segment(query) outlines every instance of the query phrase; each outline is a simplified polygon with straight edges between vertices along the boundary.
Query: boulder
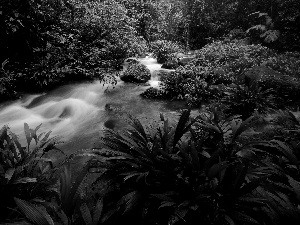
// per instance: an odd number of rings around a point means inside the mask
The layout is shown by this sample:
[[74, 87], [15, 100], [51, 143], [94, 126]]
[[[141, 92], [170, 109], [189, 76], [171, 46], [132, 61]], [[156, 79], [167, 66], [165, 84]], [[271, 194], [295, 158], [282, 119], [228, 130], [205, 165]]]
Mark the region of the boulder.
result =
[[145, 65], [138, 63], [133, 62], [135, 63], [129, 63], [128, 67], [120, 77], [121, 80], [125, 82], [138, 83], [144, 83], [151, 79], [151, 75], [150, 71]]
[[179, 68], [179, 66], [176, 60], [170, 60], [162, 64], [161, 68], [168, 69], [176, 69], [178, 66]]
[[129, 64], [139, 64], [140, 62], [137, 58], [133, 57], [132, 57], [125, 59], [123, 63], [123, 69], [124, 71], [128, 68]]
[[108, 103], [105, 105], [105, 109], [106, 111], [115, 112], [121, 112], [125, 110], [124, 106], [120, 105], [122, 104], [112, 103]]
[[149, 87], [151, 88], [146, 89], [142, 94], [141, 92], [141, 96], [148, 99], [166, 99], [168, 97], [166, 92], [161, 89], [157, 88]]
[[174, 71], [175, 70], [158, 70], [156, 73], [157, 78], [158, 76], [158, 80], [161, 80], [161, 78], [168, 76], [170, 73]]
[[262, 65], [260, 66], [256, 66], [252, 68], [245, 72], [242, 76], [238, 77], [238, 83], [253, 82], [253, 81], [264, 82], [264, 81], [272, 79], [273, 81], [274, 79], [276, 80], [280, 79], [283, 75], [280, 73], [268, 67]]
[[191, 62], [191, 61], [195, 59], [194, 57], [184, 57], [182, 58], [178, 58], [178, 65], [181, 66], [185, 66]]
[[257, 82], [258, 84], [263, 90], [271, 88], [274, 90], [274, 94], [279, 98], [283, 98], [283, 104], [288, 104], [288, 102], [294, 102], [298, 101], [298, 97], [300, 94], [300, 80], [295, 78], [288, 75], [283, 74], [268, 67], [263, 65], [257, 66], [250, 69], [244, 73], [244, 75], [238, 78], [238, 83], [251, 84], [251, 82]]

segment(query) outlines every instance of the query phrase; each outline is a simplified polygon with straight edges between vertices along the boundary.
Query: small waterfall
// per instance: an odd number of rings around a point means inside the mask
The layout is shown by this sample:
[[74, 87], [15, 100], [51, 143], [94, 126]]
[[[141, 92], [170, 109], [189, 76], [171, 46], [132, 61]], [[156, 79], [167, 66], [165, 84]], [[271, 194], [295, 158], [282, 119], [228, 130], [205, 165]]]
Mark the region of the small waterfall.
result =
[[[20, 137], [20, 141], [23, 146], [27, 145], [24, 133], [24, 123], [28, 123], [30, 128], [34, 128], [42, 123], [43, 124], [37, 133], [52, 131], [52, 136], [62, 136], [65, 143], [66, 149], [70, 152], [84, 148], [92, 147], [97, 141], [101, 130], [105, 127], [105, 123], [112, 127], [122, 127], [124, 124], [117, 124], [121, 121], [115, 119], [114, 114], [104, 109], [107, 104], [117, 105], [122, 111], [131, 113], [138, 117], [144, 124], [154, 120], [159, 120], [159, 112], [172, 112], [179, 107], [179, 104], [165, 102], [163, 101], [158, 102], [141, 98], [139, 94], [149, 87], [138, 86], [120, 81], [114, 89], [109, 86], [101, 84], [97, 81], [90, 83], [86, 83], [65, 85], [50, 92], [37, 95], [28, 95], [9, 104], [4, 104], [0, 105], [0, 127], [7, 125]], [[157, 71], [161, 70], [161, 65], [154, 59], [150, 57], [139, 59], [141, 63], [147, 66], [151, 72], [152, 77], [149, 83], [152, 87], [157, 87], [159, 83], [159, 79], [157, 76]], [[106, 92], [108, 86], [110, 91]]]

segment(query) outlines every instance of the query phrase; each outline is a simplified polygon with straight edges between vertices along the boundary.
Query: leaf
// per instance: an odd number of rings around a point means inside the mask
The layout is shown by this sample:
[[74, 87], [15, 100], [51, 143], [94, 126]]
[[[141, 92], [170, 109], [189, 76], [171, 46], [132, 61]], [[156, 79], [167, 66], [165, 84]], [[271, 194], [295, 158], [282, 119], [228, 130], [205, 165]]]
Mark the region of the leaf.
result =
[[65, 213], [61, 210], [57, 212], [56, 212], [63, 224], [64, 225], [69, 225], [69, 220]]
[[293, 188], [298, 200], [300, 200], [300, 182], [297, 181], [291, 177], [292, 176], [287, 175], [288, 179], [288, 181], [291, 187]]
[[185, 126], [186, 124], [189, 120], [191, 109], [187, 110], [185, 110], [180, 117], [179, 121], [176, 127], [173, 143], [173, 147], [174, 149], [176, 145], [183, 135], [184, 133]]
[[98, 199], [97, 203], [94, 210], [93, 219], [93, 225], [97, 225], [99, 223], [103, 210], [103, 199]]
[[129, 193], [128, 193], [121, 198], [118, 202], [117, 204], [118, 206], [122, 206], [124, 205], [125, 207], [123, 213], [124, 214], [131, 210], [136, 204], [138, 200], [138, 191], [133, 191]]
[[162, 194], [150, 194], [153, 196], [161, 200], [170, 202], [174, 202], [174, 200], [170, 197], [166, 196], [168, 195]]
[[228, 225], [235, 225], [234, 220], [233, 222], [232, 218], [227, 215], [224, 215], [225, 220], [230, 224]]
[[68, 201], [68, 197], [70, 193], [72, 183], [71, 182], [71, 177], [70, 164], [69, 162], [64, 165], [64, 169], [63, 172], [60, 177], [60, 192], [62, 208], [63, 209], [65, 210], [67, 207]]
[[299, 164], [297, 158], [293, 153], [294, 152], [290, 149], [291, 148], [284, 143], [284, 142], [277, 140], [271, 140], [270, 143], [273, 144], [277, 145], [278, 146], [277, 149], [281, 151], [285, 156], [286, 158], [290, 160], [290, 162], [291, 162], [298, 166]]
[[85, 186], [84, 179], [86, 176], [90, 167], [90, 161], [88, 161], [84, 167], [82, 169], [76, 178], [76, 179], [71, 188], [71, 192], [69, 194], [68, 205], [69, 203], [69, 211], [71, 215], [75, 209], [76, 203], [80, 198], [79, 195], [80, 195], [82, 191]]
[[260, 35], [261, 38], [264, 38], [264, 40], [266, 43], [270, 43], [275, 41], [279, 39], [280, 35], [280, 31], [278, 30], [269, 30]]
[[200, 154], [207, 158], [210, 158], [212, 156], [206, 151], [204, 150], [200, 152]]
[[27, 123], [24, 123], [24, 129], [27, 142], [28, 148], [30, 144], [32, 139], [30, 129]]
[[175, 213], [177, 216], [185, 222], [187, 221], [184, 219], [184, 218], [188, 212], [188, 209], [183, 207], [178, 207], [177, 209], [176, 207]]
[[147, 140], [147, 136], [143, 126], [142, 125], [140, 121], [136, 118], [130, 115], [129, 114], [130, 122], [131, 122], [130, 125], [143, 137], [146, 142]]
[[246, 164], [241, 166], [243, 167], [240, 171], [234, 183], [234, 187], [237, 191], [239, 189], [245, 180], [246, 175], [248, 170], [249, 162], [250, 161], [246, 161]]
[[20, 199], [16, 198], [14, 198], [15, 201], [17, 205], [22, 212], [26, 217], [28, 219], [36, 225], [54, 225], [54, 223], [50, 216], [46, 211], [42, 210], [38, 207], [30, 203]]
[[165, 207], [170, 207], [176, 205], [176, 203], [175, 202], [163, 201], [159, 207], [158, 209]]
[[42, 125], [42, 122], [41, 124], [37, 126], [34, 130], [35, 132], [39, 130], [39, 129]]
[[20, 153], [22, 158], [20, 159], [24, 159], [26, 156], [26, 154], [25, 149], [27, 148], [22, 147], [20, 143], [16, 134], [12, 133], [12, 138], [14, 143], [17, 147], [17, 148]]
[[241, 197], [237, 200], [243, 202], [244, 206], [245, 204], [249, 205], [253, 205], [253, 203], [256, 207], [259, 206], [266, 206], [267, 204], [265, 200], [266, 199], [251, 197]]
[[241, 224], [245, 224], [246, 221], [247, 225], [249, 223], [259, 224], [257, 225], [261, 224], [256, 220], [250, 216], [240, 212], [234, 211], [236, 212], [233, 212], [231, 213], [234, 218], [235, 216], [236, 220], [240, 221], [245, 223], [241, 223]]
[[15, 171], [15, 168], [11, 168], [7, 169], [7, 170], [5, 174], [5, 178], [8, 179], [8, 183], [10, 181]]
[[20, 178], [14, 181], [13, 184], [26, 183], [33, 183], [37, 182], [37, 178], [23, 177], [24, 178]]
[[80, 209], [81, 215], [85, 222], [85, 225], [92, 225], [92, 217], [89, 209], [86, 203], [83, 203], [80, 207]]
[[234, 123], [232, 120], [232, 142], [242, 133], [246, 130], [258, 120], [259, 118], [255, 116], [251, 116], [242, 122]]
[[197, 149], [196, 151], [195, 143], [193, 142], [191, 142], [191, 155], [193, 167], [197, 170], [201, 169], [200, 168], [200, 164]]
[[213, 165], [209, 170], [207, 175], [210, 179], [214, 177], [229, 166], [229, 163], [226, 161], [222, 162], [221, 162]]
[[238, 190], [238, 196], [243, 196], [243, 195], [251, 193], [251, 192], [259, 186], [260, 186], [261, 183], [267, 179], [270, 175], [265, 175], [267, 176], [260, 177], [255, 179], [248, 183], [243, 186], [242, 187], [242, 188]]
[[50, 131], [46, 133], [44, 137], [40, 142], [42, 143], [40, 144], [44, 144], [46, 142], [50, 135], [52, 131]]
[[263, 25], [259, 24], [261, 25], [256, 25], [252, 27], [247, 30], [246, 29], [246, 33], [248, 33], [252, 30], [260, 30], [262, 32], [266, 31], [266, 27], [267, 26]]

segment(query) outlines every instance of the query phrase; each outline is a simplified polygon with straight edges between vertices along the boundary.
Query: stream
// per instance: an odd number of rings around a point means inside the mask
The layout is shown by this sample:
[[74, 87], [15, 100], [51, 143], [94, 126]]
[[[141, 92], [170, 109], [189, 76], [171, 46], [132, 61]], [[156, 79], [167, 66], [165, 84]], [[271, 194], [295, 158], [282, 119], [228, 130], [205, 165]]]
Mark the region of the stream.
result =
[[[35, 95], [26, 95], [22, 99], [0, 105], [0, 126], [8, 125], [14, 133], [18, 135], [22, 146], [26, 146], [24, 130], [24, 123], [27, 123], [32, 130], [37, 126], [42, 123], [41, 127], [37, 133], [52, 131], [51, 136], [61, 136], [63, 143], [58, 146], [61, 149], [68, 155], [78, 150], [96, 147], [103, 129], [107, 128], [120, 129], [127, 125], [122, 117], [129, 113], [138, 118], [144, 125], [151, 124], [156, 121], [159, 121], [159, 114], [162, 113], [171, 120], [177, 118], [179, 114], [179, 110], [185, 108], [184, 103], [176, 101], [151, 100], [142, 98], [140, 94], [149, 87], [127, 83], [125, 83], [119, 80], [117, 85], [114, 87], [102, 84], [98, 81], [65, 85], [47, 93]], [[159, 79], [155, 73], [162, 68], [160, 63], [159, 65], [153, 57], [140, 58], [140, 62], [148, 67], [151, 72], [152, 77], [149, 83], [152, 87], [158, 86]]]

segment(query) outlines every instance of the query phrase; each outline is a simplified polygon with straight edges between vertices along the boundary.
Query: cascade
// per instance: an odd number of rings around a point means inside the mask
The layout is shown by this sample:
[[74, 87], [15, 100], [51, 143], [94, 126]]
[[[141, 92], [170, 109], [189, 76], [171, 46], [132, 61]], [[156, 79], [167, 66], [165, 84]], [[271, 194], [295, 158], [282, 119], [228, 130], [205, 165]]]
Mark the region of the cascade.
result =
[[[52, 136], [62, 136], [66, 147], [70, 151], [92, 147], [96, 143], [99, 136], [99, 132], [105, 127], [105, 123], [113, 127], [118, 127], [118, 122], [120, 122], [119, 126], [123, 127], [122, 120], [115, 119], [115, 114], [104, 109], [107, 104], [114, 104], [126, 111], [133, 114], [143, 121], [149, 121], [159, 117], [159, 112], [174, 113], [181, 105], [174, 102], [158, 101], [150, 100], [141, 98], [139, 94], [149, 87], [137, 86], [119, 81], [114, 89], [96, 81], [92, 83], [84, 83], [65, 85], [50, 92], [36, 95], [28, 95], [9, 104], [5, 104], [0, 105], [0, 126], [7, 125], [11, 128], [11, 130], [19, 136], [21, 144], [25, 147], [26, 143], [24, 132], [24, 123], [27, 123], [32, 130], [41, 123], [43, 124], [37, 133], [52, 131]], [[156, 71], [160, 69], [161, 65], [157, 63], [155, 59], [150, 57], [140, 59], [140, 62], [147, 66], [151, 72], [152, 76], [151, 80], [149, 81], [150, 85], [154, 87], [158, 86], [159, 81], [156, 75]]]

